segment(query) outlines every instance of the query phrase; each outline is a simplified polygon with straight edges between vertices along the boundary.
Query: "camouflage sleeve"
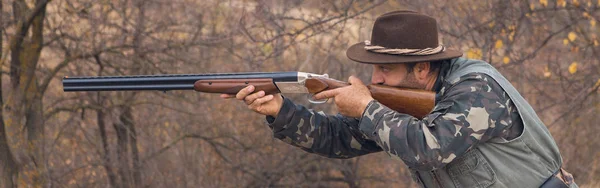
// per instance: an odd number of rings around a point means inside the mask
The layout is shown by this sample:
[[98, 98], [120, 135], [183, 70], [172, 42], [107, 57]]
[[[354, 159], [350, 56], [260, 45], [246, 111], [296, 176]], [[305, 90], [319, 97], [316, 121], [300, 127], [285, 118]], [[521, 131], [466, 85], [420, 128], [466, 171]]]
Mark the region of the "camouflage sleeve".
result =
[[375, 152], [383, 150], [373, 141], [367, 139], [360, 132], [358, 128], [358, 120], [355, 118], [349, 118], [339, 115], [333, 116], [329, 116], [321, 112], [316, 112], [303, 106], [294, 104], [288, 99], [284, 99], [284, 103], [277, 118], [267, 116], [267, 121], [270, 127], [273, 131], [275, 137], [289, 144], [293, 145], [311, 153], [315, 153], [330, 158], [349, 158]]
[[503, 135], [512, 123], [510, 113], [512, 103], [501, 87], [490, 77], [483, 74], [473, 73], [464, 76], [452, 83], [444, 83], [440, 97], [431, 113], [421, 120], [409, 115], [394, 111], [376, 101], [371, 101], [364, 113], [359, 126], [360, 130], [370, 139], [376, 141], [378, 145], [392, 157], [400, 159], [411, 168], [424, 171], [429, 171], [441, 168], [462, 155], [477, 143], [486, 141], [493, 137]]

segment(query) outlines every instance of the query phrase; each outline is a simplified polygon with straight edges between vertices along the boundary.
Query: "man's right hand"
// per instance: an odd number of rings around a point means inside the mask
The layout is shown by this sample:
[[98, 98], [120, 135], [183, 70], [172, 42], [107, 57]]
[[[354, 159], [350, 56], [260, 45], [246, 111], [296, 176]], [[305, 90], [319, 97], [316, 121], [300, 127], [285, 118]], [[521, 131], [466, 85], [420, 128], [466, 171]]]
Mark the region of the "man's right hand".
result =
[[283, 99], [280, 93], [265, 96], [265, 91], [260, 91], [253, 93], [255, 87], [251, 85], [241, 90], [235, 95], [221, 94], [220, 97], [224, 99], [235, 98], [244, 101], [248, 108], [258, 113], [265, 115], [269, 115], [277, 118], [279, 111], [283, 104]]

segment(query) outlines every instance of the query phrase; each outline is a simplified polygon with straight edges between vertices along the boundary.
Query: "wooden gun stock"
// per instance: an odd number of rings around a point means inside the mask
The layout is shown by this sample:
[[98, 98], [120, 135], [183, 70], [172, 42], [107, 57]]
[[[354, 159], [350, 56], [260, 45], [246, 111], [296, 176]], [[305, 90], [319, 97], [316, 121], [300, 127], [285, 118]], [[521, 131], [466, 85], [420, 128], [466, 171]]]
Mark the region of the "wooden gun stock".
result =
[[[431, 112], [435, 104], [435, 93], [430, 91], [394, 87], [379, 85], [367, 85], [374, 99], [397, 112], [409, 114], [420, 119], [421, 119]], [[316, 93], [349, 85], [349, 83], [327, 78], [310, 78], [306, 80], [305, 85], [308, 89], [310, 93]]]

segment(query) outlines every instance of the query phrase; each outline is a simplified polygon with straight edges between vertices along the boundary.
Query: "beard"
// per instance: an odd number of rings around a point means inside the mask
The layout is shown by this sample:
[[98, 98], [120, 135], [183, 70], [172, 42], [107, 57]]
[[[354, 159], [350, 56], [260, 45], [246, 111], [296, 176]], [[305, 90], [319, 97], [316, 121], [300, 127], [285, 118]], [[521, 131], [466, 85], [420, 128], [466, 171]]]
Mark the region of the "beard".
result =
[[426, 85], [424, 84], [420, 84], [417, 80], [414, 74], [407, 74], [405, 78], [400, 85], [401, 88], [421, 89], [423, 90], [426, 89]]

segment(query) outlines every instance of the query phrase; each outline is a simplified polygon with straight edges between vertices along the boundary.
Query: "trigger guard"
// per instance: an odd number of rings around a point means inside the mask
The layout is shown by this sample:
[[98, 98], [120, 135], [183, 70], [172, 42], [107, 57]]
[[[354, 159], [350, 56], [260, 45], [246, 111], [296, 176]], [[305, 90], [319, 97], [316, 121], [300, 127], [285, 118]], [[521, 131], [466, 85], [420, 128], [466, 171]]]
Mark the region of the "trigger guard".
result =
[[312, 99], [314, 95], [315, 94], [310, 94], [306, 97], [308, 97], [308, 101], [313, 104], [321, 104], [325, 103], [330, 99], [314, 100]]

